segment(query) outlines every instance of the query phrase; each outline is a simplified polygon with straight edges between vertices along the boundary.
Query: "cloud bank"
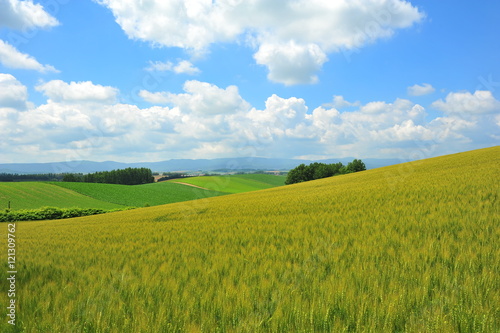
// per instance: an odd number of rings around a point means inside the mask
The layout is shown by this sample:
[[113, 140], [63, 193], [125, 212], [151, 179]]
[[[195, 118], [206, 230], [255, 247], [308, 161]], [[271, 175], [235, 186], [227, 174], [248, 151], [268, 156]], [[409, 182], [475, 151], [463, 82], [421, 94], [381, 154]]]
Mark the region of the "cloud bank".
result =
[[[498, 141], [499, 122], [498, 113], [492, 112], [500, 103], [486, 92], [478, 91], [473, 94], [466, 92], [451, 93], [445, 100], [438, 100], [433, 105], [443, 109], [446, 114], [431, 121], [426, 121], [426, 108], [409, 100], [400, 98], [393, 101], [375, 101], [364, 104], [346, 101], [342, 96], [334, 96], [334, 105], [311, 108], [304, 99], [296, 97], [284, 98], [277, 95], [268, 96], [263, 109], [256, 108], [242, 98], [236, 86], [221, 87], [196, 80], [186, 81], [183, 93], [141, 91], [141, 96], [152, 104], [146, 108], [119, 103], [119, 91], [113, 87], [97, 85], [91, 82], [67, 82], [55, 80], [40, 84], [35, 88], [47, 97], [46, 103], [36, 106], [29, 102], [27, 88], [12, 75], [0, 73], [0, 129], [5, 139], [0, 141], [0, 148], [4, 162], [21, 162], [18, 156], [43, 156], [46, 161], [61, 160], [62, 155], [68, 160], [79, 160], [83, 159], [129, 161], [145, 160], [155, 161], [176, 158], [205, 158], [251, 156], [274, 157], [381, 157], [410, 159], [415, 152], [425, 157], [477, 148], [484, 142]], [[479, 98], [484, 112], [460, 113], [449, 111], [457, 100], [467, 98], [475, 100]]]

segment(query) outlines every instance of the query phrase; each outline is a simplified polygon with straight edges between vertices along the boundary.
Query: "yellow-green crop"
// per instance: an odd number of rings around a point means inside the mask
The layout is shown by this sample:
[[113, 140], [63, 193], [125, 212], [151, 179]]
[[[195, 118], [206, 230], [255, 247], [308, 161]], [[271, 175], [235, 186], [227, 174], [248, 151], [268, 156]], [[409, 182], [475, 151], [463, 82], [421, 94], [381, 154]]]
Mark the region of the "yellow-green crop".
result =
[[[500, 147], [495, 147], [266, 190], [68, 220], [17, 223], [17, 330], [28, 332], [500, 332], [500, 232], [498, 207]], [[5, 286], [0, 294], [1, 308], [8, 301]], [[7, 333], [11, 328], [5, 315], [0, 330]], [[1, 224], [3, 241], [8, 227]]]
[[278, 186], [283, 186], [285, 183], [286, 176], [278, 176], [267, 174], [244, 174], [240, 175], [207, 176], [194, 177], [190, 177], [179, 179], [175, 179], [168, 182], [178, 182], [195, 185], [209, 190], [226, 193], [240, 193], [259, 190], [266, 189]]

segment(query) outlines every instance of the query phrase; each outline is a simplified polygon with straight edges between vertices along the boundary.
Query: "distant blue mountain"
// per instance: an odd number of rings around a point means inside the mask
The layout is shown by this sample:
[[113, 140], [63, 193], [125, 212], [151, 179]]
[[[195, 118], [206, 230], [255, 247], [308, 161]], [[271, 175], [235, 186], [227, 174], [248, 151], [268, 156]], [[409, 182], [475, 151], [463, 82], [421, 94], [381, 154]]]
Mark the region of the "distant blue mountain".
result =
[[[237, 158], [197, 159], [175, 159], [158, 162], [124, 163], [109, 161], [104, 162], [82, 161], [59, 162], [47, 163], [16, 163], [0, 164], [0, 173], [36, 174], [37, 173], [90, 173], [100, 171], [107, 171], [132, 167], [145, 167], [158, 172], [185, 171], [246, 170], [289, 170], [303, 163], [308, 164], [313, 162], [334, 163], [340, 162], [346, 164], [355, 158], [343, 158], [313, 161], [313, 160], [284, 159], [272, 158], [245, 157]], [[377, 159], [369, 158], [363, 160], [369, 170], [375, 168], [407, 162], [399, 159]]]

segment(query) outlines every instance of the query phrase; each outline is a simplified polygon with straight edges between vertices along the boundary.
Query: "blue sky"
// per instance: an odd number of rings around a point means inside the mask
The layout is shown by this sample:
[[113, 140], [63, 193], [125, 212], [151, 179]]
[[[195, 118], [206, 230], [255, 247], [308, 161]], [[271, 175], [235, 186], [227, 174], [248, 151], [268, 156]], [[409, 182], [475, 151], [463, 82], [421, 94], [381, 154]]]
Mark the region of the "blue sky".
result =
[[410, 1], [394, 0], [338, 1], [191, 0], [187, 1], [77, 0], [28, 1], [0, 0], [0, 162], [43, 162], [76, 160], [157, 161], [175, 158], [262, 157], [312, 158], [358, 157], [416, 159], [498, 145], [500, 140], [500, 3], [496, 1]]

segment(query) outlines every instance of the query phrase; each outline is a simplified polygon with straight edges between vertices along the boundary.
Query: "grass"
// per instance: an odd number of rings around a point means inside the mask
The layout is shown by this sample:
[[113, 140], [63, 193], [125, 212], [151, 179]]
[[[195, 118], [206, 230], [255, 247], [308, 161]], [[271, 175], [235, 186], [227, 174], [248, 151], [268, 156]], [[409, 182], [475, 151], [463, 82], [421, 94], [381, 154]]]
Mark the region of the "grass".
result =
[[62, 208], [71, 208], [75, 207], [84, 208], [110, 209], [123, 208], [124, 206], [118, 203], [111, 203], [106, 200], [101, 200], [78, 193], [66, 188], [56, 186], [51, 184], [39, 182], [0, 182], [0, 210], [8, 208], [8, 203], [10, 200], [11, 210], [35, 209], [46, 206]]
[[152, 206], [211, 197], [226, 194], [215, 191], [205, 190], [174, 183], [165, 182], [131, 186], [127, 185], [88, 183], [58, 182], [53, 184], [97, 199], [114, 203], [120, 205], [137, 207]]
[[[31, 332], [500, 332], [500, 223], [498, 205], [500, 146], [304, 183], [252, 192], [61, 221], [18, 222], [16, 232], [18, 307], [17, 330]], [[5, 317], [0, 326], [2, 332], [13, 332]], [[2, 247], [6, 249], [7, 225], [2, 228]], [[0, 303], [7, 304], [7, 292], [1, 292]]]
[[285, 176], [279, 176], [263, 174], [245, 174], [243, 175], [209, 176], [194, 177], [184, 178], [181, 180], [176, 179], [168, 182], [182, 182], [221, 192], [234, 194], [235, 193], [240, 193], [266, 189], [279, 186], [283, 186], [286, 178]]
[[[250, 191], [284, 185], [284, 177], [260, 174], [254, 175], [223, 176], [217, 177], [196, 177], [202, 180], [193, 180], [194, 185], [198, 182], [207, 186], [209, 190], [200, 189], [172, 182], [165, 182], [133, 186], [106, 184], [59, 182], [0, 182], [0, 209], [6, 209], [10, 200], [12, 210], [36, 209], [47, 206], [62, 208], [83, 208], [112, 209], [127, 207], [139, 207], [161, 205], [171, 203], [200, 199], [232, 193]], [[217, 192], [217, 188], [224, 190]]]

